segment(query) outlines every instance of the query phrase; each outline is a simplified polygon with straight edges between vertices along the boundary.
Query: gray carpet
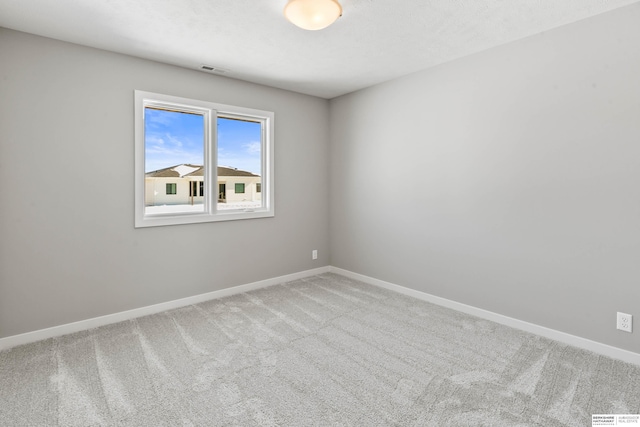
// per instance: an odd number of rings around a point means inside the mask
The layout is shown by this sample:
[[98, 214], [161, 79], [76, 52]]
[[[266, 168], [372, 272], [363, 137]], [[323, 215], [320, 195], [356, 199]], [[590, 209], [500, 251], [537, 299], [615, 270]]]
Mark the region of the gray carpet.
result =
[[0, 352], [0, 425], [5, 426], [508, 426], [590, 426], [593, 413], [640, 413], [640, 367], [631, 365], [332, 274], [326, 274], [19, 347]]

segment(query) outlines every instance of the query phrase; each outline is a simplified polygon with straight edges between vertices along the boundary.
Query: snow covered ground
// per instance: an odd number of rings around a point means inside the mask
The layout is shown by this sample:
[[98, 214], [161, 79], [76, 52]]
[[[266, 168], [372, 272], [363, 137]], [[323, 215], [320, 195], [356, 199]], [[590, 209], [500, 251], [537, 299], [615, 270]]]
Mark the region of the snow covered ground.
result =
[[[192, 205], [188, 204], [186, 205], [171, 205], [149, 206], [145, 206], [145, 214], [155, 214], [178, 213], [191, 213], [204, 212], [204, 204], [196, 204]], [[259, 201], [251, 202], [253, 201], [244, 201], [246, 202], [224, 203], [218, 203], [217, 208], [219, 211], [241, 209], [255, 209], [261, 207], [261, 202]]]

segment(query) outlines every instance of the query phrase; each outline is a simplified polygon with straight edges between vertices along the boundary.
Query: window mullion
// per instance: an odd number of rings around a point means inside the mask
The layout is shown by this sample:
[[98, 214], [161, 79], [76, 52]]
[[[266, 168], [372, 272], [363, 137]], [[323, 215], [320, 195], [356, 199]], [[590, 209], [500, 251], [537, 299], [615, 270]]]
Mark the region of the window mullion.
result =
[[205, 160], [206, 164], [205, 169], [205, 191], [207, 203], [207, 210], [212, 214], [216, 214], [217, 210], [218, 191], [217, 160], [217, 110], [209, 110], [205, 121], [207, 128], [205, 132], [206, 137], [205, 146]]

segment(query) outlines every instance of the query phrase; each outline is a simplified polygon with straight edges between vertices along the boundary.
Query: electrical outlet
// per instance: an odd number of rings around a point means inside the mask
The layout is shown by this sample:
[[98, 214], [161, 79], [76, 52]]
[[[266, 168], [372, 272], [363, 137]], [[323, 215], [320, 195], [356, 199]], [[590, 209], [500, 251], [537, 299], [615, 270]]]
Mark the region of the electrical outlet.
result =
[[619, 312], [617, 314], [617, 329], [627, 332], [631, 333], [632, 331], [632, 315]]
[[312, 260], [317, 260], [318, 256], [318, 252], [317, 250], [313, 250], [312, 253]]

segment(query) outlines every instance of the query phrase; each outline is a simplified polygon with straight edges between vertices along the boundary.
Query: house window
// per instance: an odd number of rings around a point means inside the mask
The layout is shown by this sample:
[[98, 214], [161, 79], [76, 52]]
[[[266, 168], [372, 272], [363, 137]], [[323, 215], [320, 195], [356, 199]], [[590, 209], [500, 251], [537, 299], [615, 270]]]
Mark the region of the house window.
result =
[[[273, 195], [273, 158], [274, 114], [270, 112], [140, 91], [135, 91], [135, 184], [136, 206], [135, 227], [142, 227], [268, 217], [274, 216]], [[245, 191], [246, 184], [260, 188], [255, 194]], [[235, 194], [226, 192], [226, 182], [234, 184]], [[265, 191], [261, 191], [263, 183]]]
[[261, 183], [256, 183], [256, 192], [260, 193], [261, 191]]
[[190, 183], [190, 187], [189, 196], [192, 197], [202, 197], [204, 194], [204, 182], [202, 181], [191, 181]]

